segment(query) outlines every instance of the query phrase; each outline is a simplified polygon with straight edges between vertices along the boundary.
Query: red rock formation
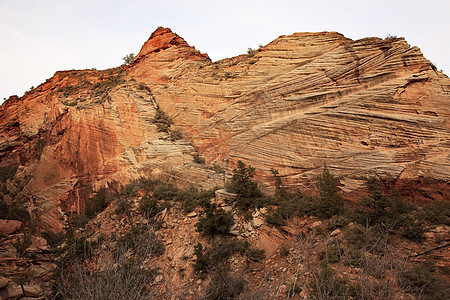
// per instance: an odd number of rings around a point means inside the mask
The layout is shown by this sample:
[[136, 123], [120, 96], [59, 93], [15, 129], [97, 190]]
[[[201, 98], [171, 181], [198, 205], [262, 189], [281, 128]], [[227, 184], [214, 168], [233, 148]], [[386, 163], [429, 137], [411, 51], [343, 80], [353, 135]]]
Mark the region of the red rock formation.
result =
[[[260, 179], [270, 184], [270, 168], [277, 168], [287, 183], [293, 186], [310, 184], [325, 163], [342, 180], [344, 192], [353, 193], [363, 186], [362, 176], [373, 175], [395, 181], [402, 192], [418, 201], [426, 199], [447, 199], [449, 188], [449, 101], [450, 81], [447, 76], [435, 70], [416, 47], [410, 47], [404, 39], [386, 39], [370, 38], [353, 41], [335, 32], [303, 33], [280, 37], [251, 55], [242, 55], [212, 63], [207, 56], [197, 51], [169, 29], [157, 28], [130, 65], [103, 71], [90, 70], [57, 72], [52, 78], [20, 98], [12, 97], [0, 107], [0, 149], [1, 167], [18, 166], [16, 174], [4, 182], [9, 187], [4, 199], [24, 204], [43, 227], [61, 228], [61, 211], [82, 211], [86, 200], [95, 190], [112, 182], [126, 182], [141, 175], [166, 175], [188, 184], [207, 186], [223, 185], [224, 176], [193, 161], [193, 155], [198, 151], [210, 165], [214, 163], [229, 171], [239, 159], [254, 166]], [[160, 132], [152, 120], [158, 108], [163, 111], [174, 121], [169, 133], [179, 130], [184, 138], [176, 141], [166, 133]]]

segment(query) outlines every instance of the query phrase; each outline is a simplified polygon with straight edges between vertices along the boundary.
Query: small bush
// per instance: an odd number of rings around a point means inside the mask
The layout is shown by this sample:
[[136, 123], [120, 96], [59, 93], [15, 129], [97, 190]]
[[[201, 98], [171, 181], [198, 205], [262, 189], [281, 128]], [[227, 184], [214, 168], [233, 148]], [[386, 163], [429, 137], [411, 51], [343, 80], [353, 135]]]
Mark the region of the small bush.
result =
[[423, 208], [425, 212], [425, 219], [433, 225], [439, 225], [443, 224], [449, 226], [450, 226], [450, 202], [448, 201], [433, 201], [433, 202], [424, 206]]
[[98, 213], [102, 211], [108, 206], [109, 202], [109, 201], [106, 197], [106, 188], [102, 188], [98, 191], [97, 191], [96, 195], [92, 198], [86, 203], [85, 213], [87, 217], [91, 219], [95, 217]]
[[424, 222], [421, 219], [414, 216], [410, 216], [410, 217], [405, 219], [403, 223], [403, 227], [401, 231], [402, 236], [411, 240], [417, 241], [421, 241], [423, 238], [423, 234], [425, 233], [426, 229]]
[[445, 278], [441, 277], [437, 272], [436, 268], [433, 263], [429, 262], [425, 262], [414, 266], [410, 269], [402, 274], [401, 278], [401, 284], [406, 290], [410, 290], [416, 294], [420, 296], [420, 299], [432, 300], [448, 299], [448, 295], [450, 295], [450, 286]]
[[42, 237], [46, 240], [49, 246], [53, 249], [57, 248], [59, 246], [63, 243], [65, 239], [65, 235], [61, 232], [56, 233], [49, 231], [45, 231], [41, 233]]
[[329, 247], [324, 251], [320, 252], [319, 251], [319, 256], [318, 256], [320, 260], [323, 260], [329, 263], [336, 263], [340, 261], [344, 254], [344, 249], [338, 245], [333, 245]]
[[126, 233], [123, 237], [119, 238], [117, 242], [117, 250], [122, 252], [126, 249], [130, 249], [138, 256], [142, 257], [145, 255], [157, 256], [161, 256], [164, 252], [165, 248], [163, 242], [157, 238], [156, 234], [145, 226], [138, 227], [134, 227], [131, 231]]
[[182, 192], [181, 190], [173, 186], [172, 184], [168, 183], [163, 183], [165, 184], [161, 184], [156, 187], [153, 193], [153, 197], [157, 199], [158, 200], [176, 200], [176, 199]]
[[256, 50], [251, 48], [248, 48], [247, 52], [247, 56], [250, 57], [251, 57], [255, 56], [256, 52]]
[[140, 204], [139, 208], [142, 213], [147, 219], [151, 219], [157, 215], [157, 214], [163, 210], [163, 209], [159, 204], [157, 199], [147, 194], [140, 200]]
[[128, 54], [124, 57], [123, 58], [124, 63], [127, 65], [128, 65], [134, 60], [135, 56], [135, 54], [133, 53], [129, 53], [131, 54]]
[[198, 155], [200, 154], [195, 154], [193, 158], [194, 162], [197, 163], [201, 164], [205, 164], [205, 159], [200, 156]]
[[159, 109], [157, 109], [156, 113], [153, 119], [153, 123], [156, 124], [157, 128], [159, 132], [164, 132], [168, 133], [170, 127], [173, 122], [172, 121], [164, 112]]
[[205, 248], [199, 242], [194, 248], [194, 253], [196, 257], [195, 262], [193, 266], [195, 272], [199, 272], [202, 271], [207, 272], [211, 272], [217, 268], [223, 266], [227, 264], [227, 260], [232, 256], [237, 253], [244, 254], [248, 251], [249, 247], [248, 242], [244, 241], [236, 241], [229, 238], [223, 238], [215, 241], [212, 246]]
[[119, 196], [128, 197], [132, 197], [136, 196], [141, 186], [139, 180], [134, 180], [124, 186], [121, 186], [119, 193]]
[[337, 276], [337, 272], [330, 267], [324, 260], [320, 265], [319, 270], [315, 272], [314, 280], [310, 282], [310, 286], [311, 294], [318, 299], [351, 299], [356, 298], [358, 294], [355, 286], [346, 278], [341, 277]]
[[[139, 228], [129, 235], [119, 240], [114, 248], [115, 251], [103, 253], [99, 260], [92, 264], [88, 264], [78, 259], [69, 260], [67, 259], [61, 259], [57, 261], [58, 267], [55, 271], [53, 285], [54, 294], [52, 299], [120, 299], [126, 300], [165, 299], [158, 286], [152, 285], [154, 279], [158, 273], [158, 269], [150, 269], [149, 266], [148, 258], [160, 255], [162, 252], [162, 243], [155, 236], [152, 232], [143, 228]], [[135, 255], [129, 256], [128, 249], [132, 249]], [[81, 251], [79, 252], [84, 253], [84, 247], [79, 247]], [[85, 242], [81, 241], [77, 244], [81, 246]], [[67, 258], [68, 253], [62, 257]]]
[[170, 130], [169, 137], [172, 142], [179, 140], [183, 138], [182, 133], [178, 130], [172, 130], [171, 132]]
[[299, 285], [295, 283], [291, 283], [286, 293], [288, 297], [295, 295], [299, 295], [303, 290], [303, 288]]
[[247, 255], [247, 259], [254, 262], [261, 262], [266, 258], [265, 253], [266, 252], [262, 249], [250, 248], [249, 250], [248, 248], [246, 255]]
[[141, 177], [137, 180], [137, 181], [140, 188], [144, 189], [147, 192], [153, 191], [157, 186], [161, 184], [162, 183], [158, 180], [155, 180], [151, 178]]
[[209, 207], [210, 199], [214, 197], [215, 190], [199, 190], [191, 186], [188, 190], [184, 191], [180, 191], [176, 197], [174, 201], [181, 202], [181, 207], [184, 212], [188, 213], [194, 210], [198, 206], [202, 206]]
[[228, 299], [236, 299], [241, 294], [244, 289], [245, 283], [242, 277], [234, 277], [230, 276], [228, 269], [222, 268], [215, 272], [212, 276], [211, 281], [208, 286], [206, 290], [206, 295], [205, 299], [211, 300]]
[[228, 234], [231, 226], [234, 224], [233, 216], [230, 212], [226, 212], [222, 209], [218, 207], [217, 209], [215, 205], [211, 205], [205, 209], [198, 221], [196, 225], [198, 232], [203, 233], [208, 235], [221, 234]]
[[327, 228], [331, 231], [335, 230], [336, 229], [345, 227], [346, 225], [350, 223], [350, 219], [347, 216], [343, 215], [334, 215], [329, 221], [327, 225]]

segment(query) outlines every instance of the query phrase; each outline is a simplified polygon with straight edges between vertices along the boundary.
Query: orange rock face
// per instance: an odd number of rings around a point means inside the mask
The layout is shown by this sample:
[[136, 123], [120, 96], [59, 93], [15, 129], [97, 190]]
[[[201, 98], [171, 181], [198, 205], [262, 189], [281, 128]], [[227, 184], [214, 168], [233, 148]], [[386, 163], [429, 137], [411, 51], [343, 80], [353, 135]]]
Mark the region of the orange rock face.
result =
[[[9, 187], [4, 199], [24, 204], [43, 227], [61, 228], [61, 211], [83, 211], [85, 202], [94, 190], [112, 183], [123, 183], [143, 175], [167, 176], [187, 185], [191, 184], [204, 187], [223, 186], [226, 176], [218, 171], [218, 166], [229, 172], [239, 159], [255, 167], [260, 180], [271, 185], [270, 168], [277, 168], [287, 184], [309, 186], [325, 164], [340, 178], [346, 193], [356, 193], [363, 185], [362, 176], [378, 176], [396, 184], [402, 193], [417, 202], [433, 199], [447, 199], [449, 188], [449, 119], [450, 81], [447, 76], [435, 70], [416, 47], [410, 47], [404, 39], [388, 39], [370, 38], [354, 41], [334, 32], [302, 33], [281, 37], [250, 55], [242, 55], [212, 63], [208, 57], [191, 47], [180, 37], [166, 28], [157, 28], [130, 65], [103, 71], [90, 70], [57, 72], [53, 77], [21, 98], [12, 97], [0, 107], [0, 155], [2, 167], [17, 167], [17, 172], [3, 183]], [[159, 109], [173, 120], [168, 132], [163, 132], [152, 120]], [[192, 161], [197, 152], [206, 159], [206, 166]]]

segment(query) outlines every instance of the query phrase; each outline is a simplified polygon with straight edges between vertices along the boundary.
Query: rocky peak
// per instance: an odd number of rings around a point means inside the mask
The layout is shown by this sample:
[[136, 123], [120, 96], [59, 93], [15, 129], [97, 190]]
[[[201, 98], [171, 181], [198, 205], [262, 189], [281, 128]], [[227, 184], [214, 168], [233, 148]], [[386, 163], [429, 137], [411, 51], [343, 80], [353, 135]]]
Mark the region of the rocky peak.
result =
[[184, 48], [188, 50], [192, 55], [208, 58], [207, 54], [202, 54], [194, 48], [190, 46], [184, 39], [172, 31], [171, 29], [163, 27], [158, 27], [150, 36], [148, 40], [145, 42], [140, 51], [132, 63], [133, 65], [145, 58], [151, 55], [174, 47], [177, 48]]

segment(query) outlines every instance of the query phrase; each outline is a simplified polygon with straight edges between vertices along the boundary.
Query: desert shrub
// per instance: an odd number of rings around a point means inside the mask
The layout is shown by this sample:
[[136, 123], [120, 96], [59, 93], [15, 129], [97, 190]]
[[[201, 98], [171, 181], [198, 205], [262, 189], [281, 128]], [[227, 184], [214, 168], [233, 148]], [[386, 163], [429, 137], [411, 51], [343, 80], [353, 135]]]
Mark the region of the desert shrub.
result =
[[47, 242], [49, 246], [53, 249], [54, 249], [59, 246], [64, 242], [65, 238], [65, 237], [64, 233], [60, 232], [55, 233], [50, 231], [43, 231], [41, 234], [41, 235]]
[[297, 215], [312, 212], [312, 198], [303, 194], [299, 191], [292, 193], [284, 192], [282, 197], [275, 195], [275, 199], [270, 199], [265, 203], [270, 204], [275, 204], [277, 208], [269, 210], [271, 211], [266, 216], [266, 220], [269, 224], [278, 225], [285, 225], [287, 220], [291, 217]]
[[135, 54], [133, 53], [129, 53], [131, 54], [128, 54], [124, 57], [123, 58], [124, 63], [127, 65], [128, 65], [134, 60], [135, 56]]
[[402, 236], [411, 240], [417, 241], [421, 241], [426, 230], [425, 224], [421, 217], [416, 215], [416, 216], [411, 214], [409, 217], [405, 218], [403, 222], [403, 226], [401, 230], [401, 234]]
[[156, 125], [159, 132], [164, 132], [168, 133], [170, 127], [173, 122], [172, 121], [162, 110], [158, 109], [157, 109], [154, 117], [152, 121]]
[[118, 196], [129, 197], [133, 197], [137, 195], [137, 193], [141, 187], [139, 180], [134, 180], [124, 186], [122, 186], [120, 187], [120, 191], [118, 192]]
[[172, 142], [182, 139], [183, 137], [182, 133], [178, 130], [172, 130], [171, 132], [170, 130], [169, 137]]
[[351, 227], [344, 230], [344, 236], [347, 241], [349, 247], [358, 250], [365, 249], [372, 250], [376, 250], [376, 245], [380, 240], [380, 233], [376, 229], [364, 227], [360, 225], [355, 225]]
[[226, 212], [222, 209], [218, 208], [214, 205], [208, 205], [204, 210], [198, 220], [198, 222], [196, 225], [197, 231], [208, 235], [221, 234], [228, 234], [231, 226], [234, 224], [233, 216], [232, 216], [231, 212]]
[[89, 219], [84, 215], [79, 215], [75, 212], [68, 212], [70, 213], [66, 213], [67, 219], [64, 225], [66, 226], [64, 228], [66, 232], [66, 235], [71, 235], [78, 228], [84, 228], [85, 226], [89, 221]]
[[[138, 89], [141, 90], [146, 90], [147, 88], [146, 84], [145, 84], [141, 82], [140, 84], [139, 82]], [[132, 79], [134, 79], [133, 77]], [[130, 80], [131, 82], [131, 79]]]
[[205, 159], [200, 156], [199, 154], [195, 154], [193, 158], [194, 162], [197, 163], [201, 164], [205, 164]]
[[263, 249], [249, 248], [246, 253], [247, 259], [254, 262], [261, 262], [266, 258], [265, 253], [265, 252]]
[[100, 96], [105, 94], [109, 91], [114, 87], [120, 84], [122, 84], [126, 82], [122, 77], [120, 73], [115, 76], [111, 75], [110, 75], [107, 80], [105, 80], [98, 82], [93, 85], [91, 89], [93, 93], [94, 96]]
[[236, 299], [242, 292], [244, 290], [245, 282], [242, 277], [235, 276], [231, 276], [227, 268], [221, 268], [212, 274], [211, 280], [209, 284], [206, 289], [205, 299], [212, 300], [217, 300]]
[[320, 265], [318, 270], [313, 272], [313, 280], [310, 282], [309, 287], [311, 294], [318, 299], [347, 299], [356, 298], [358, 294], [357, 288], [351, 283], [349, 279], [339, 276], [338, 272], [331, 268], [326, 261], [322, 261]]
[[128, 232], [122, 237], [117, 240], [117, 251], [124, 252], [124, 250], [131, 249], [135, 255], [140, 257], [149, 256], [161, 256], [164, 252], [165, 248], [163, 242], [158, 238], [154, 232], [145, 226], [138, 226], [140, 227], [135, 227], [129, 232]]
[[255, 56], [256, 52], [256, 50], [251, 48], [248, 48], [247, 53], [248, 57], [252, 57]]
[[335, 263], [339, 262], [344, 255], [344, 249], [338, 245], [336, 244], [332, 244], [334, 245], [327, 246], [325, 250], [320, 252], [319, 252], [318, 256], [320, 260], [324, 260], [329, 263]]
[[160, 183], [161, 185], [161, 181], [157, 179], [153, 179], [149, 177], [140, 177], [137, 181], [140, 188], [144, 189], [147, 192], [153, 191]]
[[277, 226], [282, 226], [286, 225], [286, 220], [279, 212], [278, 214], [278, 209], [272, 209], [272, 207], [269, 211], [269, 212], [265, 217], [266, 222], [269, 224], [271, 224]]
[[[162, 244], [151, 231], [142, 228], [131, 235], [117, 242], [113, 248], [106, 247], [110, 252], [89, 265], [89, 270], [86, 269], [86, 264], [77, 260], [70, 261], [64, 260], [58, 260], [58, 267], [55, 271], [53, 288], [54, 292], [52, 299], [125, 299], [133, 300], [148, 299], [165, 299], [161, 291], [157, 287], [152, 285], [154, 278], [158, 274], [158, 270], [149, 268], [148, 263], [148, 258], [157, 256], [162, 253], [161, 246]], [[134, 255], [130, 257], [128, 254], [128, 249], [133, 249]]]
[[424, 216], [426, 220], [427, 221], [433, 225], [440, 225], [442, 224], [450, 226], [450, 202], [448, 201], [433, 201], [433, 202], [424, 206], [423, 207], [425, 214]]
[[300, 191], [292, 193], [287, 191], [284, 187], [277, 170], [271, 169], [272, 174], [274, 175], [276, 188], [274, 198], [272, 201], [267, 201], [268, 204], [275, 204], [277, 207], [271, 210], [267, 216], [266, 214], [266, 220], [269, 224], [278, 225], [285, 225], [287, 219], [294, 215], [299, 215], [303, 214], [310, 215], [315, 215], [323, 218], [327, 218], [342, 213], [344, 209], [343, 204], [343, 199], [340, 193], [338, 186], [339, 181], [331, 174], [325, 166], [322, 175], [318, 177], [317, 185], [320, 196], [315, 198], [310, 196], [305, 195]]
[[175, 198], [175, 201], [180, 202], [182, 210], [187, 213], [192, 211], [198, 206], [202, 206], [209, 207], [210, 199], [214, 197], [215, 193], [215, 189], [207, 190], [199, 190], [196, 188], [191, 186], [188, 190], [180, 191]]
[[450, 286], [447, 280], [438, 274], [435, 265], [431, 262], [427, 262], [415, 265], [411, 268], [402, 274], [400, 281], [402, 286], [407, 290], [409, 290], [416, 294], [420, 296], [420, 299], [427, 299], [431, 300], [448, 299], [448, 295], [450, 295]]
[[287, 219], [293, 215], [299, 212], [302, 203], [303, 197], [302, 192], [292, 193], [287, 192], [285, 188], [279, 175], [278, 170], [272, 168], [270, 171], [274, 177], [275, 185], [275, 191], [274, 198], [267, 202], [270, 204], [274, 204], [277, 205], [276, 209], [271, 209], [270, 213], [266, 216], [266, 220], [269, 224], [278, 225], [285, 225]]
[[196, 257], [195, 262], [193, 266], [194, 271], [197, 272], [203, 271], [207, 271], [209, 265], [209, 261], [208, 257], [205, 252], [202, 244], [201, 243], [197, 243], [194, 247], [194, 254]]
[[398, 40], [399, 38], [395, 35], [388, 34], [386, 38], [385, 39], [386, 41], [390, 41], [392, 42]]
[[181, 192], [181, 190], [173, 186], [172, 184], [168, 183], [162, 183], [156, 187], [153, 193], [153, 197], [154, 197], [158, 200], [174, 200], [178, 197]]
[[164, 209], [158, 202], [159, 201], [155, 198], [146, 194], [140, 201], [139, 208], [142, 213], [147, 219], [151, 219], [154, 217]]
[[45, 145], [45, 143], [44, 139], [39, 138], [36, 140], [35, 149], [38, 153], [41, 153]]
[[227, 265], [227, 260], [232, 256], [237, 253], [244, 254], [248, 251], [249, 247], [248, 242], [244, 241], [236, 241], [229, 238], [222, 238], [217, 240], [209, 247], [204, 248], [201, 243], [197, 243], [197, 244], [194, 248], [194, 253], [196, 257], [195, 262], [193, 266], [195, 272], [211, 272], [219, 266]]
[[64, 265], [68, 265], [90, 259], [92, 256], [95, 245], [89, 243], [87, 239], [83, 236], [76, 237], [73, 235], [66, 235], [65, 246], [55, 251], [55, 256], [60, 256], [60, 263]]
[[272, 201], [266, 201], [266, 204], [275, 204], [277, 207], [270, 212], [266, 217], [266, 221], [270, 224], [277, 225], [285, 225], [288, 218], [294, 215], [300, 215], [304, 214], [309, 215], [315, 215], [322, 218], [328, 218], [338, 214], [342, 213], [344, 209], [342, 197], [338, 186], [339, 182], [328, 170], [329, 169], [325, 166], [322, 173], [317, 180], [317, 185], [319, 192], [319, 197], [314, 197], [308, 196], [299, 191], [293, 193], [286, 190], [276, 169], [270, 169], [275, 179], [275, 189], [276, 187], [274, 198]]
[[350, 223], [350, 219], [347, 216], [343, 215], [333, 215], [328, 222], [327, 227], [330, 231], [332, 231], [336, 229], [345, 227], [346, 225]]
[[299, 285], [295, 283], [293, 283], [289, 285], [289, 287], [286, 292], [288, 299], [291, 296], [295, 295], [299, 295], [303, 290], [303, 288]]
[[354, 267], [362, 267], [364, 258], [365, 256], [362, 250], [360, 249], [351, 247], [349, 248], [348, 248], [345, 254], [345, 263], [346, 265], [350, 265]]
[[88, 218], [94, 218], [98, 213], [102, 211], [108, 206], [109, 202], [109, 201], [106, 196], [106, 188], [102, 188], [97, 191], [97, 192], [95, 196], [89, 200], [86, 204], [85, 213]]

